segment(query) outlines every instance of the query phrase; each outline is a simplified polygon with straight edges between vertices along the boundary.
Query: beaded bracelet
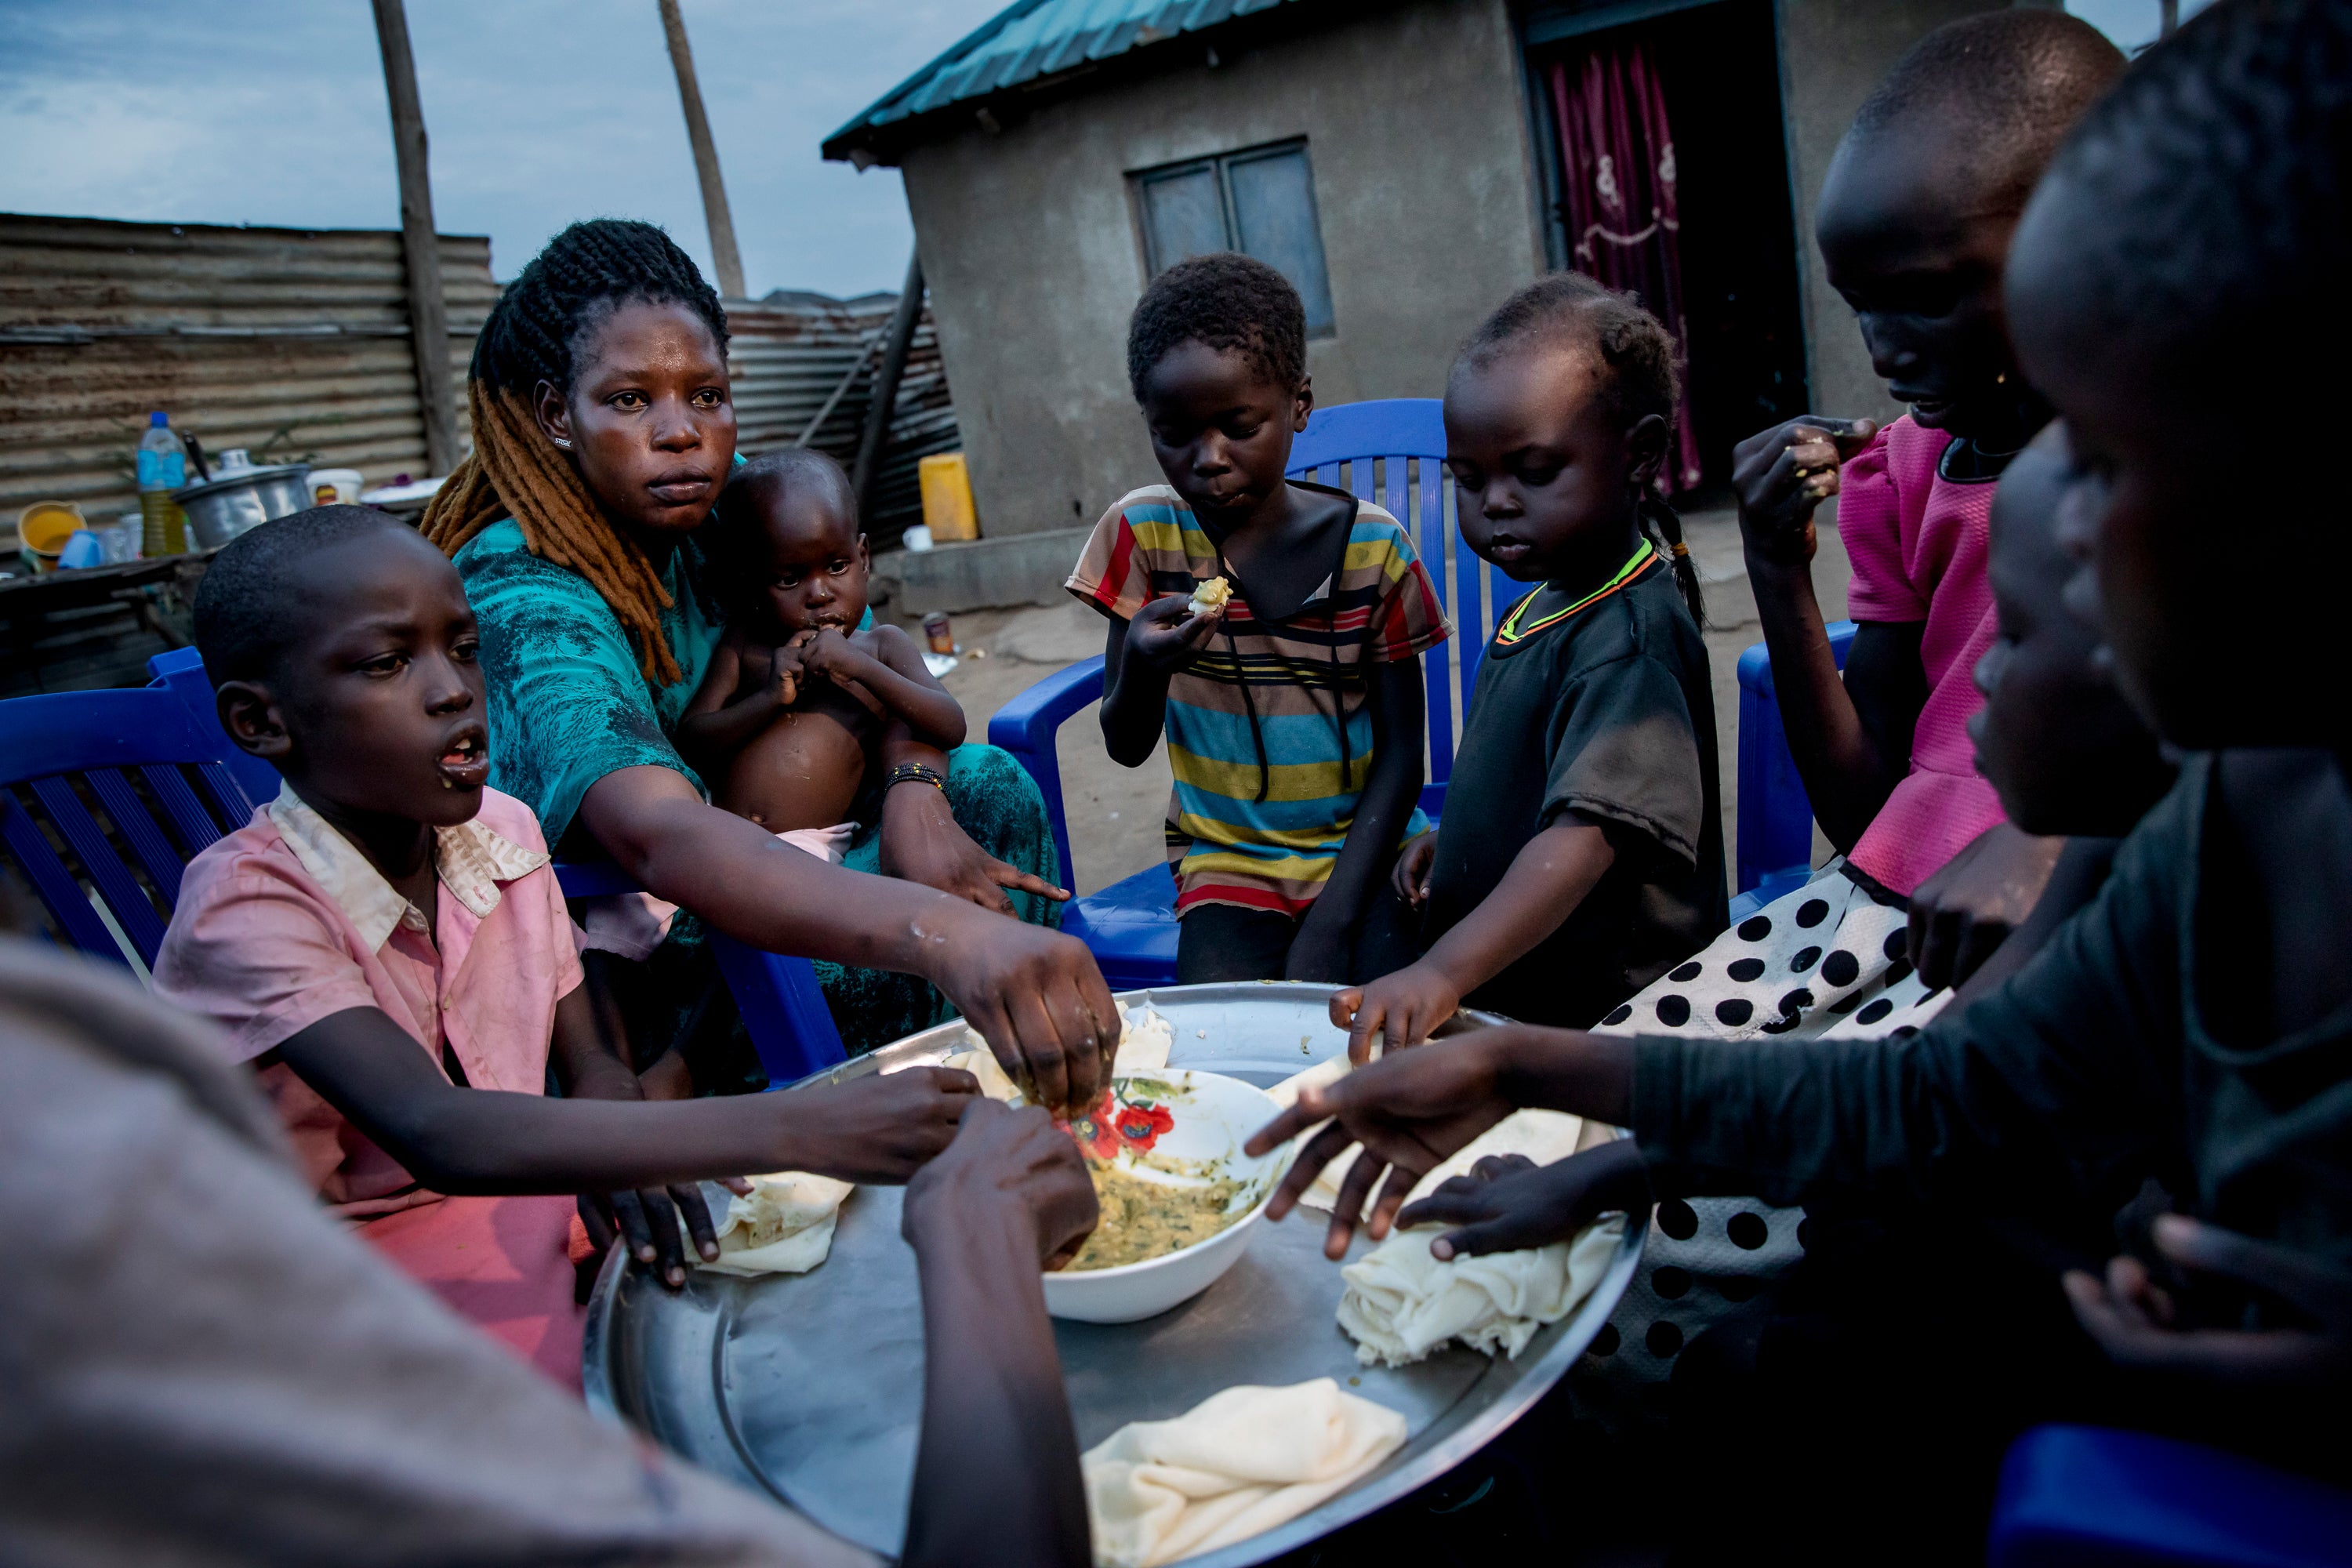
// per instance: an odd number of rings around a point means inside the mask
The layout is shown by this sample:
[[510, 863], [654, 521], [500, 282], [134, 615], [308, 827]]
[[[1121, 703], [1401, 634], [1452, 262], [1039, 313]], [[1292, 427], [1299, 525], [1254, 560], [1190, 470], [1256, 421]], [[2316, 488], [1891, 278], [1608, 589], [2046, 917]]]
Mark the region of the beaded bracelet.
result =
[[903, 782], [919, 782], [928, 784], [944, 793], [944, 776], [937, 770], [919, 763], [903, 763], [893, 767], [886, 776], [883, 786], [885, 791]]

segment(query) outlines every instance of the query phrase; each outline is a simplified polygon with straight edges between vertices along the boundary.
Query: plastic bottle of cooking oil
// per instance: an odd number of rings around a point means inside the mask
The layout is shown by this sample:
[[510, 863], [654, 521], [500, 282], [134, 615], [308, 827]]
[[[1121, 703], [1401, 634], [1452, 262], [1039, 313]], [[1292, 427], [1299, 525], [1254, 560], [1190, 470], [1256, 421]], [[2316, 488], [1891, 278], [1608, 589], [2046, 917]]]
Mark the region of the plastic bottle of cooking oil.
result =
[[185, 486], [185, 458], [182, 444], [170, 426], [165, 411], [152, 411], [149, 425], [137, 451], [137, 481], [143, 523], [142, 553], [148, 558], [185, 552], [185, 513], [173, 499], [173, 492]]

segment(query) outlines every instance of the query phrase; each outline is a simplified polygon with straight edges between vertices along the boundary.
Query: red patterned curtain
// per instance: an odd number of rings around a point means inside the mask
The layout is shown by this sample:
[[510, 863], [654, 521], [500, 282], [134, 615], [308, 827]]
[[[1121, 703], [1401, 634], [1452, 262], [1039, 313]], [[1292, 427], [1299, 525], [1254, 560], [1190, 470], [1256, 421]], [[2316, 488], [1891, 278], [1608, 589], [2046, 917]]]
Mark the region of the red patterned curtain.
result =
[[[1675, 148], [1662, 89], [1647, 44], [1636, 43], [1591, 48], [1578, 59], [1552, 64], [1550, 80], [1560, 133], [1565, 215], [1572, 268], [1638, 297], [1680, 342], [1684, 341]], [[1660, 478], [1668, 491], [1688, 490], [1700, 483], [1701, 468], [1686, 396], [1676, 414], [1676, 444]]]

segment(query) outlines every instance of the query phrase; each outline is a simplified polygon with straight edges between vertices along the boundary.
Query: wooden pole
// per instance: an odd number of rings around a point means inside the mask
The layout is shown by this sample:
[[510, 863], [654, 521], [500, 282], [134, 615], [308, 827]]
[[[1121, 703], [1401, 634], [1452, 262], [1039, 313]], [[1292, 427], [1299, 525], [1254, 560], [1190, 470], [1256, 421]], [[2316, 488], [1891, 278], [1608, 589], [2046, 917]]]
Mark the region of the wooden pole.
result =
[[745, 280], [720, 169], [698, 84], [678, 0], [657, 0], [677, 83], [689, 140], [698, 174], [720, 295], [727, 300], [745, 298]]
[[2169, 37], [2178, 30], [2179, 18], [2179, 0], [2160, 0], [2160, 37]]
[[883, 359], [875, 382], [866, 426], [853, 471], [853, 488], [860, 519], [866, 520], [870, 509], [872, 492], [887, 439], [896, 397], [920, 312], [925, 287], [919, 249], [910, 258], [908, 273], [892, 321]]
[[392, 117], [400, 198], [402, 236], [412, 351], [423, 419], [428, 470], [437, 476], [449, 474], [460, 460], [455, 380], [450, 363], [448, 324], [430, 190], [427, 145], [403, 0], [373, 0]]

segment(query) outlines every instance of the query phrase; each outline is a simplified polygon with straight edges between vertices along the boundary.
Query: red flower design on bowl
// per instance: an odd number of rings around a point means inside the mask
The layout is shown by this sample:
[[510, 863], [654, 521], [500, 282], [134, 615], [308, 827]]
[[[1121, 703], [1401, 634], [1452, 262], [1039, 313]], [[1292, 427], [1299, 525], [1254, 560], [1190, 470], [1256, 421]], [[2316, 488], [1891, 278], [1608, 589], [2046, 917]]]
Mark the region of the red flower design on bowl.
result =
[[1118, 1098], [1108, 1089], [1087, 1111], [1068, 1122], [1067, 1130], [1087, 1155], [1097, 1161], [1110, 1161], [1124, 1148], [1139, 1153], [1150, 1150], [1160, 1136], [1172, 1129], [1173, 1116], [1166, 1108], [1150, 1100], [1130, 1101]]
[[1150, 1151], [1160, 1135], [1172, 1129], [1172, 1114], [1163, 1107], [1148, 1100], [1121, 1106], [1115, 1121], [1118, 1137], [1139, 1152]]

